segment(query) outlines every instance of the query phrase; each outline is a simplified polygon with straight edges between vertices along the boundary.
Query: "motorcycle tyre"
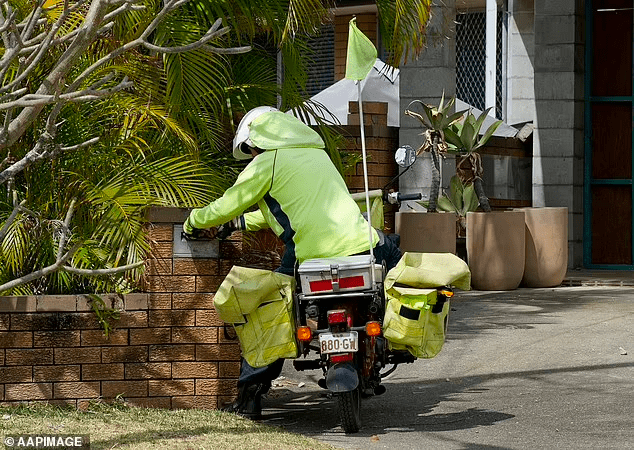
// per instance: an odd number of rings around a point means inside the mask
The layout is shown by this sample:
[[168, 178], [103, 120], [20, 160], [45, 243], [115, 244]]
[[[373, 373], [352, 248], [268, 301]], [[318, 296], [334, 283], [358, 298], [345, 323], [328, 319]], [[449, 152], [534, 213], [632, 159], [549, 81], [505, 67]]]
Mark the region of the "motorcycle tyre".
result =
[[360, 403], [361, 401], [360, 388], [358, 387], [354, 390], [337, 394], [337, 404], [341, 423], [345, 433], [355, 433], [359, 431], [361, 426], [360, 411]]

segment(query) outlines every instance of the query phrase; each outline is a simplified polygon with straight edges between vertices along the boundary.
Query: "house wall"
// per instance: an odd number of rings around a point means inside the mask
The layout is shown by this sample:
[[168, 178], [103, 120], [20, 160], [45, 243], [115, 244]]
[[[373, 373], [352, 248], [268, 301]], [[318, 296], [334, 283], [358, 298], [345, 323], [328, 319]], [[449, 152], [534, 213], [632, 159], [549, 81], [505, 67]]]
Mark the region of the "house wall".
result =
[[508, 14], [507, 77], [507, 105], [505, 122], [511, 125], [533, 121], [535, 112], [534, 71], [535, 47], [534, 18], [535, 20], [534, 0], [508, 0]]
[[[444, 91], [445, 98], [450, 98], [456, 94], [455, 20], [456, 16], [455, 0], [449, 0], [432, 6], [431, 19], [427, 27], [427, 47], [416, 60], [411, 60], [400, 66], [400, 100], [401, 110], [399, 140], [400, 145], [410, 145], [416, 149], [423, 143], [423, 128], [418, 120], [404, 114], [409, 104], [415, 99], [430, 104], [438, 104]], [[399, 179], [399, 189], [403, 194], [422, 193], [424, 199], [428, 199], [431, 185], [431, 159], [428, 153], [419, 157], [412, 168]], [[444, 160], [442, 171], [443, 175], [442, 186], [448, 188], [451, 175], [455, 172], [455, 165], [452, 157]], [[414, 202], [404, 202], [402, 209], [424, 210]], [[417, 108], [413, 104], [412, 109]]]
[[575, 0], [535, 0], [535, 54], [534, 58], [535, 80], [535, 126], [533, 156], [533, 206], [562, 206], [569, 208], [569, 267], [582, 267], [583, 209], [584, 131], [583, 127], [584, 83], [584, 15], [582, 2]]

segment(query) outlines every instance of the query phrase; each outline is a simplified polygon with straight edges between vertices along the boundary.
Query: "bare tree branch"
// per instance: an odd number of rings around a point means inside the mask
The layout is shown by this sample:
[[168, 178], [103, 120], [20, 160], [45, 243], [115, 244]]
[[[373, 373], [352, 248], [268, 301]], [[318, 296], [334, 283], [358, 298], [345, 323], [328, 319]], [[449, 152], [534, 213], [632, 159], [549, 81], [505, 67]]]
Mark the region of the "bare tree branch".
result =
[[0, 231], [0, 242], [2, 242], [3, 241], [10, 226], [13, 222], [17, 216], [17, 215], [20, 211], [20, 207], [24, 205], [26, 202], [26, 200], [22, 200], [20, 204], [15, 206], [12, 212], [8, 218]]
[[70, 266], [64, 266], [60, 269], [70, 273], [86, 276], [94, 276], [116, 274], [132, 270], [136, 268], [140, 267], [144, 265], [143, 261], [136, 263], [118, 267], [106, 269], [83, 269], [77, 268]]

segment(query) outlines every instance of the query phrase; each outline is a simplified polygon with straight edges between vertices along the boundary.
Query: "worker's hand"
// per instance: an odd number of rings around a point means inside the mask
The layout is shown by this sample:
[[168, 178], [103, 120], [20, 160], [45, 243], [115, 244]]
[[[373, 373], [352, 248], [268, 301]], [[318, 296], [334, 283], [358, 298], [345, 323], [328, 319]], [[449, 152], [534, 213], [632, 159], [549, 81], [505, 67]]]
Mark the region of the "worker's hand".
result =
[[236, 222], [236, 219], [233, 220], [228, 222], [218, 227], [217, 233], [216, 236], [217, 239], [223, 240], [229, 237], [232, 233], [238, 229]]
[[183, 226], [183, 237], [188, 240], [194, 240], [198, 239], [202, 236], [203, 230], [196, 228], [191, 225], [189, 221], [189, 216], [184, 223]]

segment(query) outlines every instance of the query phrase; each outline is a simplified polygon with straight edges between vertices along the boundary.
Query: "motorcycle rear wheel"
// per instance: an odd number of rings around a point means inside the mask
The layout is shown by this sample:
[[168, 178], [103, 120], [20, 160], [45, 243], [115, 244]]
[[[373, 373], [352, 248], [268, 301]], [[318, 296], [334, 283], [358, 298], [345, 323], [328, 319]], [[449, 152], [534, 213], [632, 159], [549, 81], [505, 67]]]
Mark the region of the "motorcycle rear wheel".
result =
[[337, 395], [337, 403], [342, 427], [346, 433], [354, 433], [358, 432], [361, 426], [360, 411], [360, 388], [358, 387], [352, 391], [341, 393]]

